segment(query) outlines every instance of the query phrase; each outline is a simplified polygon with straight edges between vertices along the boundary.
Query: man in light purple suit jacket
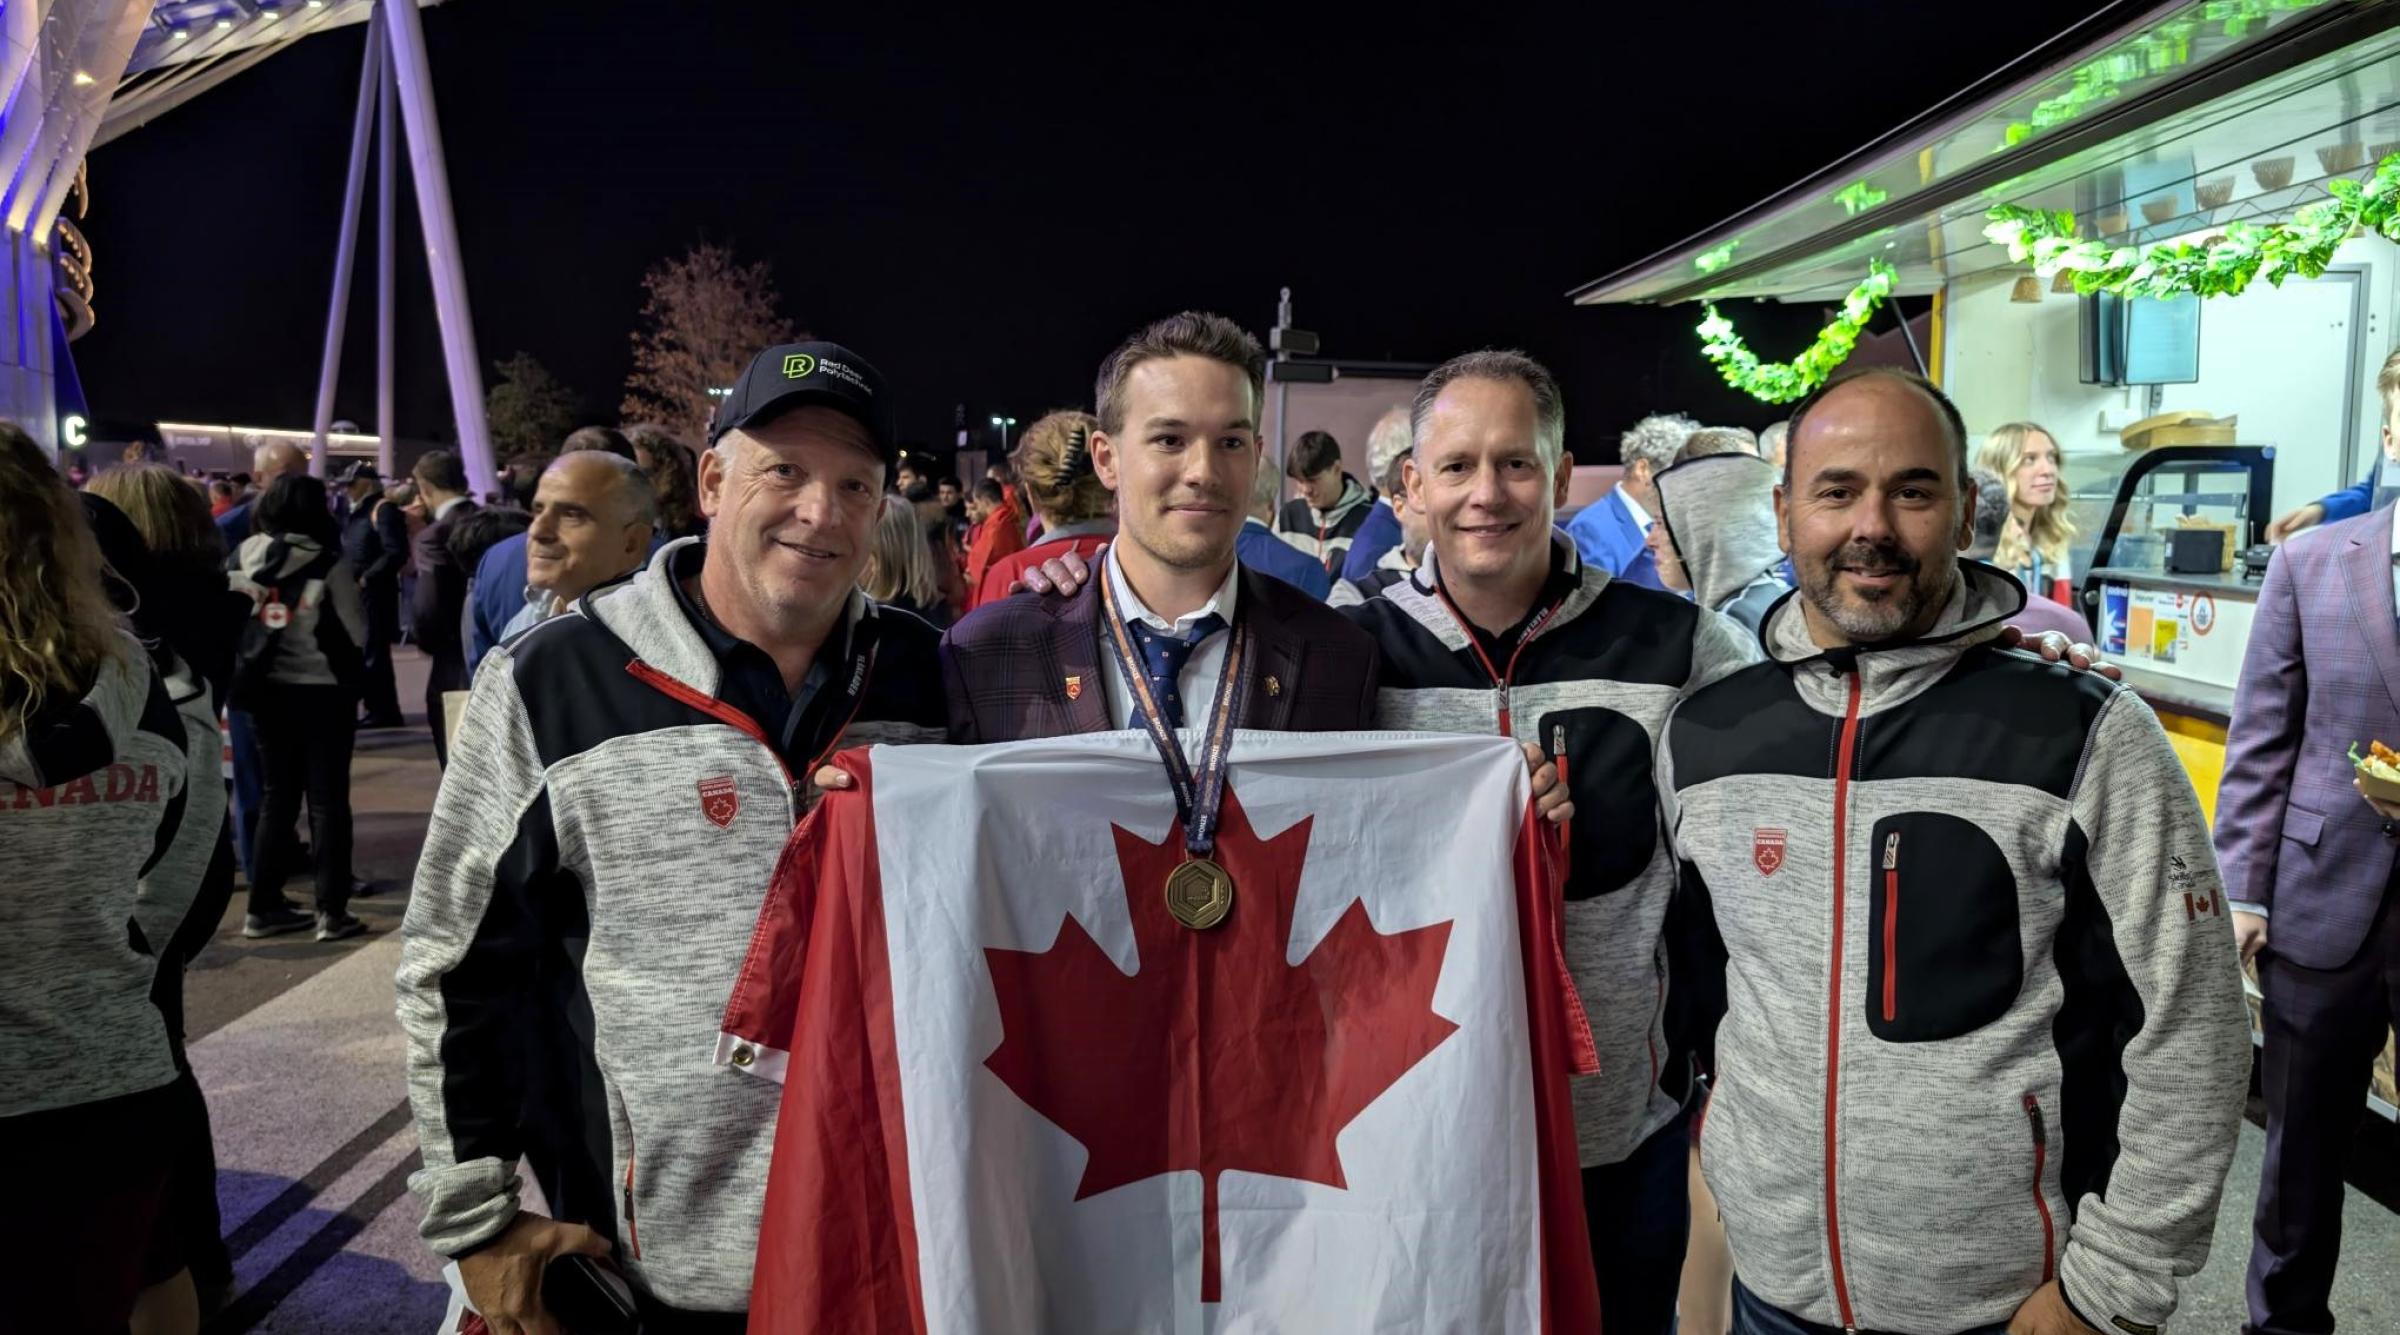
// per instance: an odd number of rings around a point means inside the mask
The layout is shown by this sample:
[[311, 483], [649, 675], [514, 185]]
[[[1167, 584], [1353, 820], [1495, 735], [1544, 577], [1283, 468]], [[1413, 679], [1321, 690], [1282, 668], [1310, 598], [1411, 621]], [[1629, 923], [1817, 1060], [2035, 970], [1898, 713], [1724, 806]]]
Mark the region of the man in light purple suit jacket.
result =
[[[2262, 586], [2229, 732], [2214, 836], [2243, 955], [2256, 955], [2265, 1001], [2261, 1071], [2268, 1135], [2247, 1284], [2250, 1335], [2296, 1335], [2334, 1330], [2328, 1297], [2339, 1252], [2345, 1155], [2387, 1027], [2400, 1017], [2400, 901], [2393, 884], [2400, 851], [2400, 808], [2372, 804], [2356, 789], [2348, 749], [2378, 739], [2400, 744], [2400, 563], [2394, 506], [2303, 534], [2278, 549]], [[2400, 353], [2378, 378], [2390, 420], [2400, 395]], [[2395, 451], [2394, 425], [2386, 424], [2385, 449]]]

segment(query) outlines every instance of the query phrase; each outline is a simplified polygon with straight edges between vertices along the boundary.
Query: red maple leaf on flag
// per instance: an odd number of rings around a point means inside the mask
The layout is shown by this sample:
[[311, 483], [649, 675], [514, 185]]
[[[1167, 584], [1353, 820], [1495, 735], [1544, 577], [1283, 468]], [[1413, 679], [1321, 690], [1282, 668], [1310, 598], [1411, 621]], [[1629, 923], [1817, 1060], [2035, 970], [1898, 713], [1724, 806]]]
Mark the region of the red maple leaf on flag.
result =
[[1203, 1183], [1202, 1302], [1219, 1302], [1218, 1177], [1229, 1169], [1347, 1188], [1335, 1138], [1358, 1115], [1458, 1027], [1430, 1009], [1452, 923], [1445, 922], [1389, 934], [1378, 932], [1356, 899], [1303, 962], [1287, 963], [1295, 900], [1313, 818], [1262, 842], [1229, 788], [1214, 854], [1237, 884], [1231, 916], [1214, 929], [1191, 931], [1171, 918], [1164, 895], [1165, 878], [1185, 857], [1180, 822], [1159, 845], [1114, 829], [1139, 961], [1130, 977], [1069, 917], [1047, 951], [985, 950], [1005, 1037], [984, 1064], [1025, 1102], [1082, 1144], [1089, 1155], [1075, 1200], [1174, 1170], [1198, 1171]]

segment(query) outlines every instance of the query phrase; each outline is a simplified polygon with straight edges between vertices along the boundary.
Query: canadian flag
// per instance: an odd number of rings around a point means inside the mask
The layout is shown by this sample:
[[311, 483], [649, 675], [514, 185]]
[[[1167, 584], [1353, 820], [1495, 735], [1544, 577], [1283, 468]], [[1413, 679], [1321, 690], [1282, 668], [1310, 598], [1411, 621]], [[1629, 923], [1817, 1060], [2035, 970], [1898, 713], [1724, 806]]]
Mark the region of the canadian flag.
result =
[[858, 788], [831, 796], [800, 826], [782, 857], [725, 1020], [717, 1060], [786, 1083], [755, 1269], [751, 1330], [852, 1332], [1591, 1331], [1599, 1327], [1567, 1077], [1597, 1070], [1590, 1036], [1561, 954], [1556, 841], [1533, 814], [1520, 749], [1498, 737], [1238, 733], [1214, 856], [1235, 884], [1230, 915], [1209, 929], [1186, 928], [1169, 911], [1164, 882], [1186, 853], [1169, 786], [1148, 739], [1124, 732], [975, 748], [877, 748], [840, 757]]

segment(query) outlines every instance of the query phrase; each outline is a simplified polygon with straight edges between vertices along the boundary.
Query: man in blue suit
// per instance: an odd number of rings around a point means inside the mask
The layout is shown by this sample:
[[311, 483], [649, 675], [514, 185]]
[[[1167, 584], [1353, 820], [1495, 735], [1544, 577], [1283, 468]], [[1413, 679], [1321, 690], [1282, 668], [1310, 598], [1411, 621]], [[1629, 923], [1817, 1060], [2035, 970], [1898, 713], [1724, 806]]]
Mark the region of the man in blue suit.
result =
[[1653, 478], [1675, 463], [1691, 434], [1701, 428], [1699, 423], [1678, 413], [1647, 416], [1621, 437], [1622, 474], [1615, 488], [1576, 514], [1564, 527], [1584, 561], [1609, 571], [1618, 579], [1643, 587], [1664, 589], [1646, 541], [1658, 507]]
[[2379, 456], [2373, 460], [2366, 478], [2354, 486], [2328, 495], [2285, 514], [2272, 522], [2266, 531], [2267, 542], [2279, 544], [2298, 533], [2321, 524], [2332, 524], [2366, 514], [2371, 508], [2383, 459]]

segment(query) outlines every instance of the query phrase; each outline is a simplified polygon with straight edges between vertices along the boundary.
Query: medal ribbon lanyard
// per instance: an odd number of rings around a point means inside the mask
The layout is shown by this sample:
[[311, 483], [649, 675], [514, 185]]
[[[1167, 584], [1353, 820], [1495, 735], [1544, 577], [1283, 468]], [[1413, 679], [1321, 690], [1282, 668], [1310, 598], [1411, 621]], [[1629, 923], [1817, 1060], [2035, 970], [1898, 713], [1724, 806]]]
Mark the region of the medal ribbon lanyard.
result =
[[1199, 768], [1196, 773], [1150, 686], [1140, 654], [1136, 651], [1113, 592], [1112, 581], [1104, 573], [1099, 582], [1108, 625], [1108, 639], [1136, 713], [1164, 762], [1185, 832], [1187, 858], [1204, 859], [1210, 857], [1227, 774], [1231, 739], [1247, 695], [1248, 632], [1245, 620], [1237, 615], [1206, 725]]
[[1500, 735], [1513, 737], [1510, 695], [1515, 669], [1525, 649], [1564, 605], [1564, 598], [1553, 602], [1530, 621], [1511, 652], [1505, 672], [1495, 666], [1484, 650], [1473, 626], [1437, 583], [1436, 593], [1465, 636], [1468, 646], [1482, 666], [1496, 693], [1498, 702], [1498, 730]]

